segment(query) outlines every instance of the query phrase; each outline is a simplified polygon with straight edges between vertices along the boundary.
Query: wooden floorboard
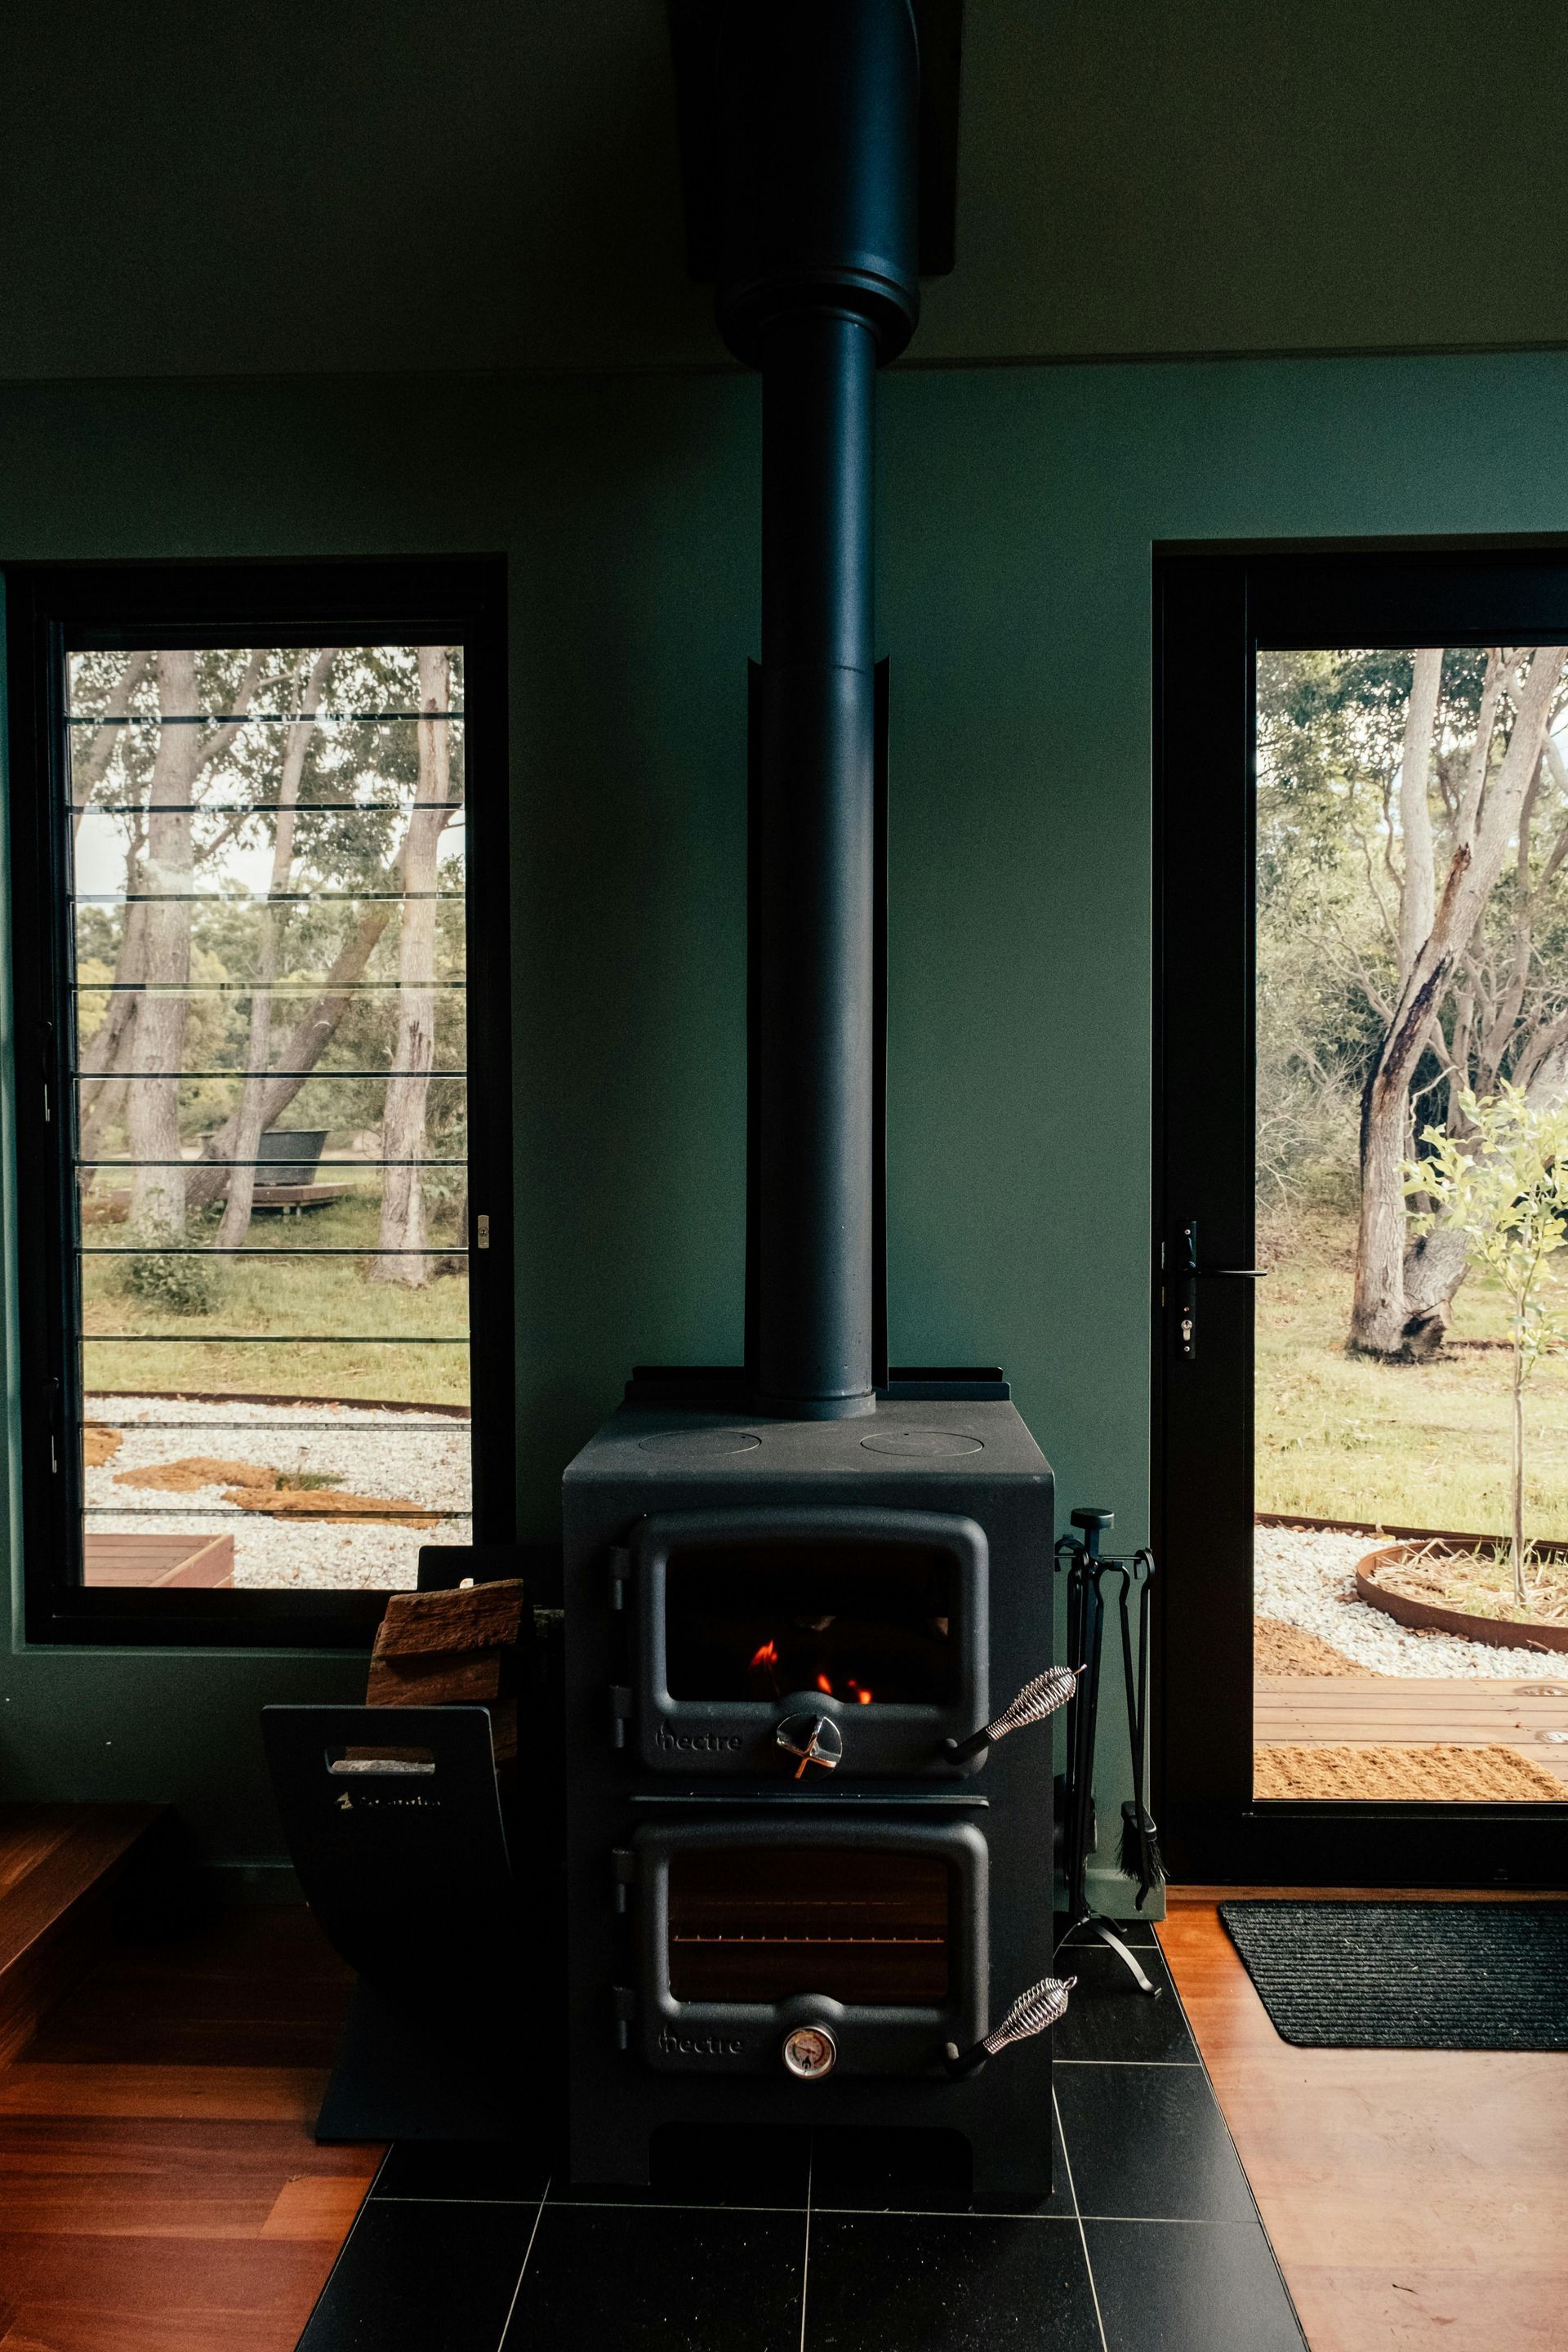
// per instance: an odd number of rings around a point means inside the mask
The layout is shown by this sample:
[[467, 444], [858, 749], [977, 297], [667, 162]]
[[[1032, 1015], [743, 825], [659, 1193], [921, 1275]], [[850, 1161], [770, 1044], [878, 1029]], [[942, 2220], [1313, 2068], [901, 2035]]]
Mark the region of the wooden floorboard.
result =
[[310, 2129], [346, 2001], [349, 1980], [306, 1913], [298, 1909], [230, 1913], [179, 1943], [114, 1950], [0, 2074], [0, 2352], [291, 2352], [380, 2159], [378, 2147], [317, 2147]]
[[1218, 1899], [1286, 1889], [1172, 1889], [1159, 1937], [1313, 2352], [1538, 2352], [1568, 2339], [1568, 2055], [1296, 2049], [1277, 2035], [1217, 1916]]

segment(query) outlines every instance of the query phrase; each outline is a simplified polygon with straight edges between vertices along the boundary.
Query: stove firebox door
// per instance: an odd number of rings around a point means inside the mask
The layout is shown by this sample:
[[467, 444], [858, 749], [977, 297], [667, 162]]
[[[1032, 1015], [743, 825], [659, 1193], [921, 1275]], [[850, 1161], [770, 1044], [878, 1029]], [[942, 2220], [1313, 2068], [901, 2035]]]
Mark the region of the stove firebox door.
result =
[[974, 1768], [952, 1764], [942, 1742], [964, 1738], [988, 1715], [987, 1542], [982, 1528], [966, 1517], [869, 1507], [668, 1514], [644, 1519], [633, 1545], [637, 1642], [636, 1681], [641, 1761], [650, 1770], [689, 1778], [722, 1776], [803, 1780], [814, 1789], [873, 1774], [951, 1777]]

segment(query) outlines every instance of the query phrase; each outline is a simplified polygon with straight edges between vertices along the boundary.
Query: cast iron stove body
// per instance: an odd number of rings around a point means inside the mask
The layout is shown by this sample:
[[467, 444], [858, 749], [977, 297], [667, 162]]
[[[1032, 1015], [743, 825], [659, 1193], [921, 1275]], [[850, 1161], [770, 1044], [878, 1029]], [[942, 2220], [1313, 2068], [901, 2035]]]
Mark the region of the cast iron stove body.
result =
[[[584, 2180], [646, 2179], [649, 2135], [661, 2124], [929, 2126], [963, 2130], [973, 2149], [976, 2189], [1046, 2194], [1049, 2185], [1049, 2040], [1019, 2045], [967, 2082], [950, 2079], [942, 2053], [977, 2042], [1023, 1986], [1049, 1971], [1052, 1927], [1050, 1734], [1037, 1727], [959, 1767], [942, 1747], [973, 1728], [1050, 1658], [1053, 1484], [1048, 1466], [1010, 1402], [882, 1402], [873, 1417], [791, 1423], [647, 1406], [625, 1406], [572, 1464], [565, 1482], [573, 2169]], [[837, 2048], [830, 2073], [800, 2078], [785, 2051], [798, 2029], [825, 2026]], [[832, 1767], [805, 1760], [805, 1729], [821, 1720], [837, 1729], [842, 1758]]]

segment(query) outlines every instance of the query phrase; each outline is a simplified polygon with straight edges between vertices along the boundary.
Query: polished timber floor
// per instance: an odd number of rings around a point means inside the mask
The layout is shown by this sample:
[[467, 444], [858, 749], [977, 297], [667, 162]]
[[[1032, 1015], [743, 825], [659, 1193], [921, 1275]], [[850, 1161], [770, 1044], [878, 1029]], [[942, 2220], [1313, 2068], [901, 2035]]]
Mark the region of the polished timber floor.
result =
[[300, 2342], [300, 2352], [533, 2352], [533, 2347], [613, 2352], [1302, 2352], [1302, 2339], [1236, 2154], [1151, 1930], [1138, 1928], [1141, 1956], [1166, 1990], [1157, 2003], [1135, 1994], [1111, 1957], [1090, 1948], [1075, 1961], [1080, 1982], [1056, 2043], [1055, 2187], [1049, 2202], [1026, 2210], [973, 2209], [942, 2137], [809, 2132], [746, 2147], [674, 2141], [656, 2154], [657, 2189], [644, 2193], [570, 2188], [547, 2152], [395, 2146], [384, 2162]]

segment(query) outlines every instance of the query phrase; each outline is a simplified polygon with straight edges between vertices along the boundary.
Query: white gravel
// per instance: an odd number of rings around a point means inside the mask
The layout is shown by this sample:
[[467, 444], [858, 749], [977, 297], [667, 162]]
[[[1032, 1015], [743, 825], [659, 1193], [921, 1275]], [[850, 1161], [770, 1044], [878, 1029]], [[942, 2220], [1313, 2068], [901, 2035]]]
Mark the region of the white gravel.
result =
[[1416, 1634], [1353, 1597], [1353, 1573], [1359, 1560], [1379, 1546], [1375, 1536], [1259, 1526], [1255, 1530], [1255, 1612], [1319, 1635], [1363, 1668], [1384, 1674], [1424, 1678], [1537, 1679], [1568, 1670], [1568, 1660], [1538, 1651], [1496, 1648], [1441, 1634]]
[[[240, 1402], [89, 1396], [85, 1417], [122, 1431], [124, 1441], [109, 1464], [86, 1471], [89, 1530], [233, 1534], [237, 1588], [386, 1591], [414, 1588], [419, 1545], [470, 1541], [470, 1428], [466, 1420], [346, 1403], [281, 1405]], [[288, 1520], [237, 1509], [216, 1486], [173, 1495], [117, 1484], [118, 1472], [201, 1455], [332, 1475], [342, 1487], [360, 1495], [417, 1504], [437, 1515], [429, 1527]]]

